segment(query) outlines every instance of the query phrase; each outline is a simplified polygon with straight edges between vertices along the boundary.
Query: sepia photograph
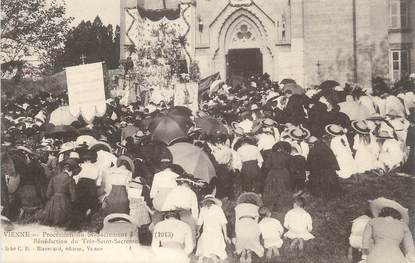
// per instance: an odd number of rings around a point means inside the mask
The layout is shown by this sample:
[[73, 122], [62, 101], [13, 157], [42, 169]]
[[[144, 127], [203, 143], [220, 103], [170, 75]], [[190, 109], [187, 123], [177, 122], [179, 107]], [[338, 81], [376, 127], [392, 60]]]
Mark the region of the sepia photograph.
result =
[[1, 149], [0, 263], [369, 263], [415, 263], [415, 0], [0, 0], [1, 124]]

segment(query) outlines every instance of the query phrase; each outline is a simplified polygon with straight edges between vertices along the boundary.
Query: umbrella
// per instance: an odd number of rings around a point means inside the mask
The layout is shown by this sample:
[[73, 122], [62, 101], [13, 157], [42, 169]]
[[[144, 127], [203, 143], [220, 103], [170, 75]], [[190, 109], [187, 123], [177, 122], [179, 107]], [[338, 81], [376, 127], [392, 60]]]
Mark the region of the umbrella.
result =
[[339, 107], [340, 105], [340, 112], [342, 112], [346, 114], [350, 119], [351, 120], [363, 120], [367, 119], [370, 115], [370, 112], [368, 108], [358, 102], [354, 101], [347, 101], [345, 102], [338, 103]]
[[69, 125], [73, 122], [78, 120], [77, 117], [75, 117], [70, 113], [69, 106], [63, 106], [58, 108], [51, 113], [49, 123], [51, 123], [55, 125], [55, 126], [62, 125]]
[[210, 86], [210, 90], [209, 93], [211, 94], [215, 92], [220, 88], [220, 84], [224, 83], [224, 81], [220, 79], [214, 81], [213, 82]]
[[176, 115], [173, 116], [165, 115], [155, 118], [149, 125], [149, 130], [152, 135], [152, 140], [156, 141], [160, 141], [166, 143], [167, 145], [175, 139], [185, 137], [190, 127], [188, 123], [188, 118], [182, 116]]
[[202, 180], [208, 183], [210, 182], [212, 178], [216, 176], [215, 169], [211, 161], [208, 156], [201, 148], [197, 147], [192, 144], [184, 142], [180, 142], [168, 147], [172, 154], [173, 158], [173, 163], [176, 164], [181, 165], [186, 172], [193, 175], [193, 176]]
[[400, 213], [403, 221], [408, 225], [409, 221], [408, 209], [404, 207], [397, 202], [383, 197], [381, 197], [374, 200], [370, 200], [369, 203], [372, 214], [376, 217], [378, 216], [382, 209], [386, 207], [395, 209], [396, 210]]
[[203, 118], [196, 118], [195, 120], [196, 126], [197, 128], [201, 128], [204, 133], [208, 135], [223, 134], [228, 134], [228, 131], [224, 124], [220, 121], [214, 118], [210, 117], [205, 117]]
[[283, 90], [284, 93], [289, 90], [290, 90], [292, 94], [296, 94], [301, 95], [305, 94], [305, 90], [302, 87], [295, 83], [287, 83], [289, 84], [285, 84], [282, 90]]
[[70, 135], [74, 135], [78, 134], [78, 130], [72, 126], [68, 125], [58, 125], [60, 126], [56, 126], [49, 128], [51, 129], [46, 130], [46, 135], [53, 136], [61, 136]]
[[185, 117], [189, 117], [189, 119], [191, 115], [192, 117], [192, 113], [191, 109], [188, 108], [184, 106], [175, 106], [169, 110], [167, 114], [168, 115], [180, 115]]
[[281, 80], [280, 84], [283, 85], [290, 83], [294, 83], [295, 84], [296, 83], [295, 80], [288, 78], [286, 79]]
[[320, 85], [321, 86], [319, 86], [321, 90], [328, 90], [333, 88], [337, 86], [341, 86], [339, 85], [341, 84], [336, 81], [332, 80], [325, 80], [327, 81], [323, 81]]

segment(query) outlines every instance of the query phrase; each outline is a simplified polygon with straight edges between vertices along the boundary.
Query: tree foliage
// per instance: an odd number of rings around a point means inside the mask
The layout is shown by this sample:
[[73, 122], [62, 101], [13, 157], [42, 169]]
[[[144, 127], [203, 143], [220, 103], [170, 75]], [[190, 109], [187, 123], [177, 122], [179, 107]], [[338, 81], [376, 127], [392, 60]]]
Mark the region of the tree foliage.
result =
[[1, 63], [13, 67], [13, 65], [23, 65], [17, 62], [24, 62], [29, 57], [34, 57], [39, 63], [41, 68], [48, 70], [54, 63], [56, 56], [62, 49], [72, 18], [65, 18], [65, 5], [55, 0], [3, 0], [1, 10]]
[[84, 63], [91, 63], [105, 61], [109, 69], [117, 68], [119, 64], [120, 29], [118, 25], [116, 26], [115, 31], [111, 24], [106, 26], [102, 23], [101, 19], [97, 16], [92, 23], [89, 21], [83, 21], [76, 27], [71, 29], [67, 36], [67, 40], [65, 42], [65, 46], [62, 53], [58, 55], [55, 66], [55, 71], [59, 71], [64, 67], [76, 65], [83, 63], [81, 57], [84, 56]]

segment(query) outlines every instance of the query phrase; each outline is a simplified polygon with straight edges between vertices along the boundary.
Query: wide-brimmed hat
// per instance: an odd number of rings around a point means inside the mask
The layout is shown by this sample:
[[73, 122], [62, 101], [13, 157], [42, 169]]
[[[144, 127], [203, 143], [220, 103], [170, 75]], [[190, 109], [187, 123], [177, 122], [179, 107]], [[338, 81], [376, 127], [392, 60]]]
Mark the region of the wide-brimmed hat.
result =
[[317, 142], [318, 140], [318, 138], [314, 136], [310, 136], [307, 140], [306, 138], [306, 143], [311, 144], [313, 144]]
[[386, 207], [394, 209], [400, 213], [402, 218], [402, 221], [406, 223], [408, 225], [409, 221], [408, 209], [404, 207], [397, 202], [383, 197], [381, 197], [374, 200], [369, 200], [369, 203], [370, 209], [374, 217], [378, 217], [378, 216], [382, 209]]
[[262, 125], [267, 126], [272, 126], [276, 124], [277, 124], [277, 122], [270, 118], [266, 118], [262, 120]]
[[62, 144], [60, 150], [59, 149], [59, 154], [69, 151], [71, 151], [75, 150], [76, 146], [74, 142], [67, 142]]
[[369, 134], [370, 132], [370, 130], [366, 122], [367, 121], [358, 121], [356, 120], [351, 122], [351, 127], [357, 132], [361, 134]]
[[344, 134], [346, 133], [346, 129], [345, 129], [339, 125], [335, 124], [330, 124], [325, 126], [325, 131], [329, 134], [333, 136], [345, 135]]
[[95, 144], [97, 140], [92, 136], [88, 135], [81, 135], [76, 139], [75, 144], [78, 146], [84, 145], [85, 144], [90, 147], [91, 145]]
[[202, 203], [203, 204], [207, 201], [213, 201], [216, 205], [221, 206], [222, 206], [222, 201], [220, 200], [214, 196], [210, 194], [208, 195], [207, 195], [203, 198]]
[[111, 153], [112, 151], [112, 150], [111, 146], [107, 143], [103, 141], [96, 141], [94, 144], [90, 145], [90, 148], [88, 148], [92, 151], [96, 151], [103, 150]]
[[20, 150], [25, 152], [29, 154], [34, 154], [32, 150], [25, 146], [17, 146], [17, 150]]
[[309, 130], [302, 128], [297, 127], [290, 129], [288, 133], [290, 137], [291, 138], [297, 140], [305, 140], [310, 137], [310, 131], [307, 131]]
[[385, 130], [381, 130], [381, 132], [380, 130], [376, 136], [377, 138], [382, 139], [394, 139], [394, 137], [390, 135], [390, 133], [389, 132]]
[[134, 173], [135, 169], [134, 163], [132, 159], [129, 157], [125, 155], [122, 155], [117, 158], [117, 167], [119, 167], [120, 166], [122, 162], [126, 161], [129, 165], [131, 169], [131, 172]]

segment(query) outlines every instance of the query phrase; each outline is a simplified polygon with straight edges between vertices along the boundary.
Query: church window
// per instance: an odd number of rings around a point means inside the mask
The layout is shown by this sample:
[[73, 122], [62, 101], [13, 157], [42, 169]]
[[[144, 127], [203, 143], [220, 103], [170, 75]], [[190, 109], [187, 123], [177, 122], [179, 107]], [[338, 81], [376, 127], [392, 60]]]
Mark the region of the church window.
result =
[[408, 0], [391, 0], [390, 5], [390, 26], [392, 29], [396, 29], [407, 28], [409, 25], [409, 5], [407, 1]]
[[240, 29], [238, 33], [237, 32], [237, 37], [242, 40], [243, 39], [250, 39], [252, 35], [252, 33], [248, 30], [248, 26], [244, 24], [240, 26]]
[[409, 51], [407, 50], [392, 50], [391, 53], [391, 63], [392, 71], [391, 69], [392, 75], [393, 80], [397, 80], [408, 74], [410, 69], [409, 62]]

